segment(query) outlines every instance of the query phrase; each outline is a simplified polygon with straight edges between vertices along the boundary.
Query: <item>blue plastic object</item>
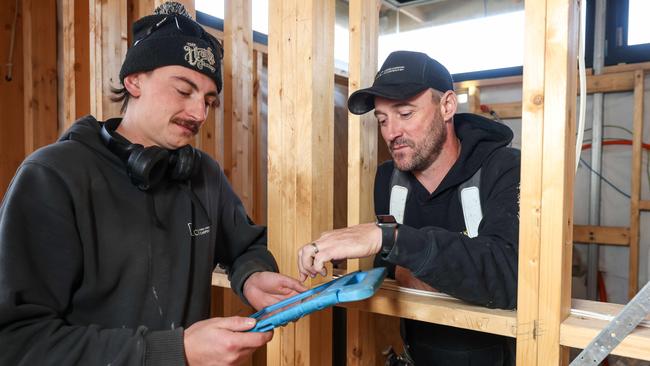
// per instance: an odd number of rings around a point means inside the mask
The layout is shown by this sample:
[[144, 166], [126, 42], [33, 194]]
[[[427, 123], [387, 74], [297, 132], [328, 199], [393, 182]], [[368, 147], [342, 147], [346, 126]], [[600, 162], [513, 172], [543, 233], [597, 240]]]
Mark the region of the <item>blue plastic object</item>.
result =
[[287, 299], [265, 308], [249, 317], [257, 319], [256, 326], [248, 331], [255, 332], [265, 332], [287, 324], [313, 312], [345, 302], [359, 301], [373, 296], [383, 281], [386, 275], [386, 268], [381, 267], [366, 271], [359, 271], [351, 273], [323, 284]]

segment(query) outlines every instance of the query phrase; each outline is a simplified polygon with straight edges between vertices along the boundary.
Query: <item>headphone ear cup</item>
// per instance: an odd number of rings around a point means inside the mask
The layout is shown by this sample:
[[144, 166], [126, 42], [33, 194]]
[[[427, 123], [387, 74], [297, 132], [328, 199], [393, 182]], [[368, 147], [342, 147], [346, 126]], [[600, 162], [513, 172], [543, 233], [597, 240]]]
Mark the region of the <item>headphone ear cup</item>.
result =
[[132, 183], [142, 190], [147, 190], [157, 185], [164, 177], [168, 166], [169, 154], [167, 150], [156, 146], [152, 146], [145, 148], [140, 145], [135, 144], [130, 147], [131, 151], [127, 161], [127, 172], [131, 179]]
[[200, 152], [189, 145], [186, 145], [170, 153], [170, 160], [169, 175], [170, 179], [178, 181], [185, 181], [191, 178], [198, 170], [200, 166], [201, 155]]

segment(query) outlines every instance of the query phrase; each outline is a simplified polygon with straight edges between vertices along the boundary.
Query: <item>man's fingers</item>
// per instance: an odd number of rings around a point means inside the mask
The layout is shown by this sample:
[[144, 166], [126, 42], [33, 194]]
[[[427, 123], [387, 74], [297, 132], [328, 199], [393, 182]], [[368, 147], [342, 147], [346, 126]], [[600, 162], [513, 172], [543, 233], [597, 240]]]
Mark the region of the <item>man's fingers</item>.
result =
[[300, 282], [304, 282], [308, 276], [308, 272], [305, 269], [303, 263], [303, 253], [304, 247], [299, 250], [298, 255], [298, 262], [299, 272]]
[[256, 320], [252, 318], [233, 316], [234, 317], [218, 318], [213, 318], [214, 326], [221, 328], [239, 332], [248, 330], [254, 327], [256, 323]]
[[288, 290], [292, 290], [296, 292], [303, 292], [307, 290], [307, 287], [305, 286], [299, 281], [295, 279], [290, 277], [284, 276], [282, 285], [288, 289]]
[[271, 340], [273, 336], [273, 332], [271, 331], [269, 332], [258, 332], [236, 333], [234, 335], [234, 343], [238, 345], [242, 349], [254, 349], [262, 346], [267, 343]]
[[311, 275], [312, 271], [313, 272], [311, 268], [313, 264], [313, 257], [311, 253], [307, 253], [307, 251], [304, 246], [302, 249], [302, 254], [300, 258], [301, 272], [307, 275]]
[[300, 281], [305, 281], [308, 276], [314, 278], [318, 273], [324, 276], [328, 273], [324, 267], [324, 262], [330, 261], [321, 245], [320, 248], [317, 243], [311, 243], [304, 246], [299, 250], [298, 257], [298, 261], [300, 276]]

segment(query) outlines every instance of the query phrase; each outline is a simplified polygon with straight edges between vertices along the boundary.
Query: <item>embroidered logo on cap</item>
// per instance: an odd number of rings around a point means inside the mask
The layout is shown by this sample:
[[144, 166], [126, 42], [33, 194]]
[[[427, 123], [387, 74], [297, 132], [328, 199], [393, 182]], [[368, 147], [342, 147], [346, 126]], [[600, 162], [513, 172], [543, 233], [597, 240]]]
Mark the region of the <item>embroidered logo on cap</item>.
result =
[[375, 79], [377, 79], [385, 75], [390, 73], [404, 71], [406, 67], [402, 66], [394, 66], [396, 67], [391, 67], [381, 71], [376, 77]]
[[213, 54], [211, 48], [203, 48], [197, 47], [195, 43], [189, 42], [183, 47], [186, 52], [185, 56], [185, 60], [191, 65], [195, 67], [200, 70], [203, 70], [204, 67], [214, 72], [216, 70], [214, 66], [216, 62]]

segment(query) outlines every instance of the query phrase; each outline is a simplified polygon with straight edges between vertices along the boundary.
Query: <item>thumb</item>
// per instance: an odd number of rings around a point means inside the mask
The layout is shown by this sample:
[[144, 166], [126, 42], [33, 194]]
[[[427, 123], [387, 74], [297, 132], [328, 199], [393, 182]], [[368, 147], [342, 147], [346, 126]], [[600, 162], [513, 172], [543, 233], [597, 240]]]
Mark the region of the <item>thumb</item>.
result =
[[246, 317], [232, 316], [234, 317], [219, 318], [215, 318], [216, 322], [215, 326], [219, 328], [226, 329], [233, 331], [245, 331], [250, 329], [254, 327], [256, 323], [256, 319]]

